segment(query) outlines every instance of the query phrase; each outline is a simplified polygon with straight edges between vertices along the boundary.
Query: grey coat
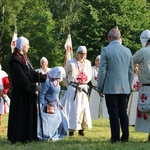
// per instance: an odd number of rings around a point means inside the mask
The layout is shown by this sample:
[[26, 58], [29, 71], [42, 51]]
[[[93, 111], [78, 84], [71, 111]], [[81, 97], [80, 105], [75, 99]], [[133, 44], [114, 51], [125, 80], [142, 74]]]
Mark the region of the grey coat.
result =
[[127, 48], [121, 44], [120, 43], [118, 40], [114, 40], [116, 41], [113, 41], [107, 46], [102, 49], [101, 56], [101, 60], [99, 68], [98, 78], [98, 82], [97, 86], [99, 91], [105, 94], [129, 94], [131, 90], [133, 78], [134, 74], [133, 63], [132, 55], [130, 49]]
[[[148, 46], [143, 48], [142, 48], [136, 52], [133, 56], [134, 65], [135, 64], [139, 64], [139, 69], [138, 74], [139, 80], [141, 84], [150, 84], [150, 46]], [[140, 117], [136, 116], [135, 130], [139, 132], [141, 132], [150, 133], [150, 113], [146, 113], [147, 119], [144, 119], [143, 116], [144, 115], [142, 112]], [[144, 92], [149, 92], [150, 90], [150, 86], [142, 86], [141, 85], [140, 90]], [[139, 99], [138, 100], [139, 102]]]
[[143, 84], [150, 84], [150, 46], [149, 46], [142, 48], [133, 55], [133, 58], [134, 64], [139, 64], [139, 69], [138, 74], [140, 83]]

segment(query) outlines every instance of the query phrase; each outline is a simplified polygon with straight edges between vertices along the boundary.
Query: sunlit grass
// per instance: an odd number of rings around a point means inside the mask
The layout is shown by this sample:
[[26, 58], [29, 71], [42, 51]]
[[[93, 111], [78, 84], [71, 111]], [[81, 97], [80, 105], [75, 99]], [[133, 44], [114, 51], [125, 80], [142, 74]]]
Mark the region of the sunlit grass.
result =
[[3, 115], [3, 120], [2, 125], [0, 128], [0, 150], [136, 150], [149, 150], [150, 148], [150, 142], [146, 142], [148, 134], [136, 132], [134, 131], [134, 127], [130, 127], [130, 138], [128, 143], [125, 143], [111, 144], [109, 140], [110, 139], [110, 135], [109, 120], [107, 119], [102, 119], [94, 120], [93, 123], [93, 128], [90, 130], [86, 130], [85, 134], [86, 134], [84, 138], [79, 136], [77, 132], [76, 131], [74, 137], [70, 137], [68, 136], [64, 139], [56, 142], [50, 141], [32, 142], [27, 144], [23, 144], [19, 143], [15, 144], [10, 144], [6, 137], [8, 115]]

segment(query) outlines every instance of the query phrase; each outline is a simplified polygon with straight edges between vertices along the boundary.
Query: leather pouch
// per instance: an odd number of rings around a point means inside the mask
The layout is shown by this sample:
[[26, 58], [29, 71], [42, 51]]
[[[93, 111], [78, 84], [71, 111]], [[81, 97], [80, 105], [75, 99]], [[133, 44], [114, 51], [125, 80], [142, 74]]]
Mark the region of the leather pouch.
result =
[[50, 114], [54, 114], [54, 106], [50, 105], [47, 105], [47, 113]]

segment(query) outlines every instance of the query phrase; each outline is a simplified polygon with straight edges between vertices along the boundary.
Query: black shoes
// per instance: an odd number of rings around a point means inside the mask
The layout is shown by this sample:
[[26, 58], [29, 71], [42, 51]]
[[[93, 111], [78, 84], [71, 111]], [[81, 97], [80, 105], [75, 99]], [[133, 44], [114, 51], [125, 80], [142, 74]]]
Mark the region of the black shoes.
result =
[[[79, 130], [78, 133], [79, 136], [85, 136], [84, 130]], [[74, 136], [74, 132], [73, 131], [69, 131], [69, 136]]]
[[74, 134], [73, 130], [72, 132], [71, 130], [69, 133], [69, 136], [73, 136]]
[[111, 139], [111, 143], [122, 143], [120, 142], [125, 143], [123, 142], [128, 142], [128, 139], [115, 140]]
[[148, 136], [148, 141], [150, 141], [150, 132]]
[[121, 139], [121, 142], [128, 142], [128, 139]]
[[111, 143], [114, 143], [112, 144], [116, 143], [120, 143], [120, 140], [112, 140], [111, 138]]
[[85, 136], [84, 130], [79, 130], [78, 133], [79, 136]]

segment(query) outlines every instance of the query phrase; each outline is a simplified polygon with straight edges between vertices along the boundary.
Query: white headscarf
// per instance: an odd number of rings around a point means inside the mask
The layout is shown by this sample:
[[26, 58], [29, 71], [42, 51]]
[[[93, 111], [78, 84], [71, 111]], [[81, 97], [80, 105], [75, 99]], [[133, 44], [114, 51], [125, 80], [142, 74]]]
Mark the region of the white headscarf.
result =
[[48, 64], [48, 61], [46, 57], [42, 57], [40, 60], [40, 64], [42, 61], [46, 61]]
[[145, 30], [141, 33], [140, 38], [140, 40], [143, 47], [145, 47], [148, 40], [150, 40], [150, 31], [149, 30]]
[[0, 65], [0, 71], [2, 68], [1, 63]]
[[62, 80], [64, 80], [62, 79], [66, 77], [66, 73], [63, 67], [58, 66], [53, 68], [49, 71], [48, 72], [49, 76], [52, 78], [59, 78], [61, 82]]
[[83, 51], [83, 52], [87, 53], [87, 51], [86, 46], [79, 46], [77, 50], [76, 54], [81, 51]]
[[26, 38], [22, 36], [23, 37], [19, 37], [16, 41], [16, 46], [19, 50], [23, 50], [23, 49], [25, 45], [25, 44], [29, 44], [29, 40]]
[[98, 55], [95, 60], [98, 59], [100, 60], [100, 57], [102, 56]]

